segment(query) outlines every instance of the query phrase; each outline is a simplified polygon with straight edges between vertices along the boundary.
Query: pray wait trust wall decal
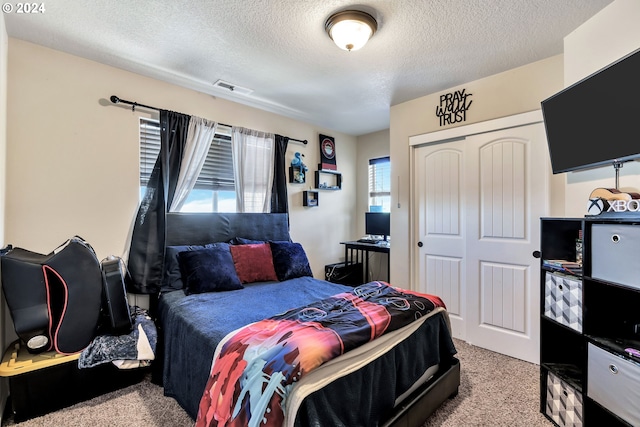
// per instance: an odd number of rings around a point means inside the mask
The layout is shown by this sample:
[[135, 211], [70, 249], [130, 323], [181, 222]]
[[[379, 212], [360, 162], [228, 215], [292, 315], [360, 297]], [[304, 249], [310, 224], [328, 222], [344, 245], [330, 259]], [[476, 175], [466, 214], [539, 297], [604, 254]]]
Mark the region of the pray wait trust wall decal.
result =
[[473, 101], [467, 98], [473, 95], [471, 93], [467, 94], [466, 89], [462, 89], [450, 93], [444, 94], [440, 96], [440, 102], [439, 106], [436, 106], [436, 116], [439, 117], [440, 126], [443, 126], [466, 121], [466, 112]]

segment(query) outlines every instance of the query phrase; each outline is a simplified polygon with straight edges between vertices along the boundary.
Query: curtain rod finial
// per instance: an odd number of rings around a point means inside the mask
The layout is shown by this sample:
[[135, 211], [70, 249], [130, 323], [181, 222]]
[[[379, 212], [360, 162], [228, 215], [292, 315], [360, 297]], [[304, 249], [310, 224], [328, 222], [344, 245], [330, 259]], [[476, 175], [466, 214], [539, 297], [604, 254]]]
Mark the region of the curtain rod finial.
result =
[[117, 96], [113, 95], [110, 98], [111, 102], [115, 104], [119, 103], [120, 101], [120, 100]]

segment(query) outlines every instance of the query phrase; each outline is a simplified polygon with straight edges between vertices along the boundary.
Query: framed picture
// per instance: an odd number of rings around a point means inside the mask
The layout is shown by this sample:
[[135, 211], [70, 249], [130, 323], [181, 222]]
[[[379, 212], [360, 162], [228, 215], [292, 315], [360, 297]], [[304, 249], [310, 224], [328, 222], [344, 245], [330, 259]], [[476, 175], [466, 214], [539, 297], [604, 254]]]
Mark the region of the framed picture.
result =
[[321, 162], [319, 166], [319, 170], [337, 170], [336, 159], [336, 152], [335, 141], [333, 137], [328, 136], [320, 134], [319, 136], [320, 144], [320, 156]]

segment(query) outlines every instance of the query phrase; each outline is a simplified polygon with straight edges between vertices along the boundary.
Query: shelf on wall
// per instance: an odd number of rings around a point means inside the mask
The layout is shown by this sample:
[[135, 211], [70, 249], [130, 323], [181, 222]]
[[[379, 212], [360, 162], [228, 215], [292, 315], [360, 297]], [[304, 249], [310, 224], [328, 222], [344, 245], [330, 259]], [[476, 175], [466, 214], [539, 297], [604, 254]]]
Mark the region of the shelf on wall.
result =
[[290, 166], [289, 169], [289, 182], [292, 183], [299, 183], [301, 184], [306, 182], [306, 174], [302, 167], [298, 166]]
[[[342, 186], [342, 174], [336, 171], [330, 170], [316, 170], [315, 173], [315, 188], [325, 190], [340, 190]], [[325, 181], [321, 181], [321, 177], [323, 179], [329, 179], [329, 182]]]
[[303, 206], [308, 207], [317, 207], [319, 204], [319, 191], [308, 190], [307, 191], [303, 191]]

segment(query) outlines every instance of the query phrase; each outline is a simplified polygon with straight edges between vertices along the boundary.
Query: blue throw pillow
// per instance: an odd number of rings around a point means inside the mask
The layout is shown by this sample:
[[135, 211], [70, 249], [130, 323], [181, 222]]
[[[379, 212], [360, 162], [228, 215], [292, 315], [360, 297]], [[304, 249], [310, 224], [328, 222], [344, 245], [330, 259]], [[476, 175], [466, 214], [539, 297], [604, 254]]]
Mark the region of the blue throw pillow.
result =
[[265, 241], [263, 240], [259, 240], [249, 239], [241, 237], [233, 237], [229, 242], [230, 244], [235, 245], [257, 244], [265, 243]]
[[278, 280], [282, 281], [305, 276], [313, 276], [306, 254], [301, 244], [292, 242], [280, 241], [270, 241], [271, 248], [274, 266]]
[[228, 246], [213, 246], [215, 247], [193, 250], [189, 250], [177, 253], [182, 273], [182, 279], [185, 285], [187, 294], [192, 294], [243, 289], [242, 285], [235, 269], [232, 256]]
[[166, 292], [184, 289], [184, 284], [182, 280], [182, 275], [179, 263], [178, 256], [179, 252], [196, 250], [218, 246], [229, 246], [225, 243], [212, 243], [205, 245], [189, 245], [167, 246], [165, 252], [164, 270], [165, 270], [161, 291]]

